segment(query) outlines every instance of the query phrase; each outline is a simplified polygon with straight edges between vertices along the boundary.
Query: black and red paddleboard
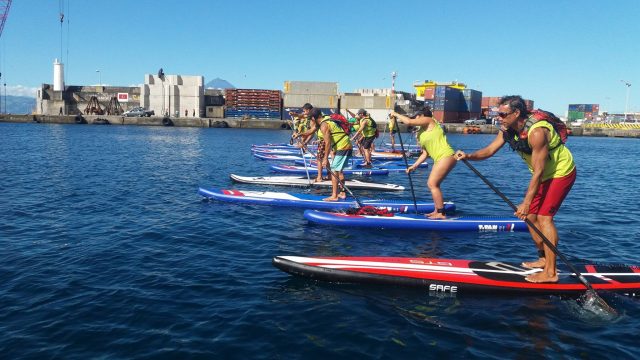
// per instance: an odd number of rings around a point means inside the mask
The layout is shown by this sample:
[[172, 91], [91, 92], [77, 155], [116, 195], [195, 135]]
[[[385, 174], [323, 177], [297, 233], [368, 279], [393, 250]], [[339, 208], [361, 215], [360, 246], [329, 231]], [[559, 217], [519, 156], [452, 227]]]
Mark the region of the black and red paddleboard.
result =
[[[531, 283], [525, 280], [525, 276], [541, 270], [525, 268], [517, 264], [494, 261], [481, 261], [426, 258], [374, 257], [320, 257], [276, 256], [272, 261], [274, 266], [288, 273], [317, 280], [333, 282], [382, 284], [404, 286], [423, 287], [434, 293], [460, 294], [477, 292], [498, 293], [579, 295], [585, 292], [585, 287], [572, 272], [563, 271], [559, 266], [559, 281], [555, 283]], [[575, 267], [596, 290], [619, 292], [634, 296], [640, 296], [640, 267], [620, 265], [582, 265]]]

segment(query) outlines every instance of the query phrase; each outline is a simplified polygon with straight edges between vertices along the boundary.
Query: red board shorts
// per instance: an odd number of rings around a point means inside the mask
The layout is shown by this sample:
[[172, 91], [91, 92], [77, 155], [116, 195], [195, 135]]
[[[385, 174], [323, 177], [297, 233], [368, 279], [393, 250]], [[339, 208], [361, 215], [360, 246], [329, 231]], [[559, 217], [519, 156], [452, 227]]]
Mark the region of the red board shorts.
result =
[[577, 171], [575, 168], [570, 174], [560, 178], [553, 178], [545, 181], [540, 184], [538, 191], [533, 200], [530, 206], [529, 213], [545, 216], [554, 216], [559, 209], [563, 201], [571, 189], [576, 179]]

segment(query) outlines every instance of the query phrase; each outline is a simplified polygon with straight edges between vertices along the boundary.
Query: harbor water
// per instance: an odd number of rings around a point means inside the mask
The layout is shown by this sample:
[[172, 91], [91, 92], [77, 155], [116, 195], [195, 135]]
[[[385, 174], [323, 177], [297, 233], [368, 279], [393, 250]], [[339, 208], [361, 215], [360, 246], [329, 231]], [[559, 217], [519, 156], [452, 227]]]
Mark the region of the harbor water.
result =
[[[394, 231], [326, 227], [307, 223], [300, 209], [237, 205], [203, 200], [197, 193], [198, 186], [241, 189], [266, 189], [301, 193], [304, 189], [263, 187], [231, 183], [229, 173], [247, 176], [269, 175], [269, 163], [252, 158], [250, 144], [289, 141], [288, 130], [270, 130], [0, 123], [0, 330], [0, 350], [3, 358], [126, 359], [307, 359], [540, 358], [640, 358], [640, 339], [637, 322], [640, 313], [640, 299], [613, 294], [601, 294], [620, 314], [616, 319], [603, 319], [584, 310], [573, 299], [554, 296], [430, 296], [426, 290], [316, 282], [288, 275], [270, 265], [276, 255], [431, 257], [522, 262], [537, 255], [527, 233]], [[640, 196], [637, 190], [639, 143], [637, 139], [570, 137], [568, 144], [578, 164], [578, 180], [556, 218], [560, 237], [559, 249], [573, 262], [640, 264]], [[461, 215], [510, 215], [509, 207], [461, 162], [443, 183], [444, 199], [454, 201]], [[521, 200], [530, 176], [520, 157], [504, 147], [494, 158], [473, 164], [515, 203]], [[473, 152], [491, 141], [495, 135], [448, 135], [453, 147]], [[412, 174], [417, 198], [430, 198], [425, 182], [429, 168]], [[411, 198], [410, 190], [399, 193], [356, 192], [363, 197]], [[373, 180], [410, 186], [406, 174], [394, 174]]]

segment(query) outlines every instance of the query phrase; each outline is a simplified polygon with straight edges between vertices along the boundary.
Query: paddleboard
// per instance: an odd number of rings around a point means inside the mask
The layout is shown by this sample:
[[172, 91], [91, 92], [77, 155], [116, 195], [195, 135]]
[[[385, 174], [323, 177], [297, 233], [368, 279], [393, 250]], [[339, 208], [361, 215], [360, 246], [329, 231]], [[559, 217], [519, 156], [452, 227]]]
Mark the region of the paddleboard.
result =
[[325, 212], [314, 210], [305, 210], [304, 217], [309, 221], [320, 224], [338, 226], [393, 229], [409, 229], [443, 231], [464, 231], [487, 232], [505, 232], [528, 231], [526, 224], [520, 219], [513, 217], [471, 216], [449, 217], [445, 219], [436, 220], [427, 218], [423, 215], [409, 214], [399, 214], [391, 217], [379, 216], [357, 215], [351, 215], [343, 213]]
[[[300, 207], [308, 209], [338, 210], [354, 208], [359, 206], [353, 197], [347, 197], [346, 199], [333, 202], [323, 201], [328, 195], [301, 194], [263, 191], [230, 190], [211, 188], [209, 189], [199, 188], [199, 194], [207, 198], [212, 199], [229, 202], [278, 206], [295, 207]], [[383, 208], [395, 213], [403, 213], [416, 211], [412, 200], [408, 200], [357, 198], [363, 206], [373, 206], [379, 208]], [[416, 204], [419, 212], [425, 213], [433, 211], [434, 207], [432, 202], [426, 202], [418, 201]], [[444, 205], [450, 211], [455, 211], [455, 205], [449, 202]]]
[[300, 149], [290, 149], [292, 150], [286, 149], [252, 149], [253, 154], [268, 155], [266, 154], [273, 155], [296, 155], [301, 156], [301, 152]]
[[[281, 161], [296, 161], [298, 160], [303, 161], [303, 157], [299, 155], [289, 155], [269, 154], [257, 153], [253, 153], [253, 156], [257, 158], [262, 160]], [[311, 159], [315, 159], [315, 157], [313, 157], [309, 155], [309, 157], [305, 156], [306, 161], [310, 161]]]
[[[392, 168], [402, 168], [402, 172], [406, 170], [406, 166], [404, 161], [390, 160], [387, 161], [373, 160], [372, 163], [374, 167], [387, 169]], [[302, 160], [298, 159], [293, 162], [297, 165], [317, 166], [315, 159], [311, 160]], [[353, 169], [354, 165], [357, 168], [363, 168], [364, 164], [362, 159], [358, 158], [353, 160], [348, 163]], [[428, 168], [428, 162], [424, 162], [418, 166], [420, 168]]]
[[[564, 269], [562, 263], [558, 263], [559, 279], [558, 283], [529, 283], [524, 277], [541, 270], [524, 268], [517, 264], [495, 261], [482, 261], [429, 258], [371, 257], [318, 257], [278, 256], [273, 258], [272, 263], [277, 268], [293, 275], [324, 281], [347, 283], [366, 283], [387, 285], [420, 287], [428, 290], [430, 295], [446, 294], [451, 295], [481, 293], [496, 294], [500, 293], [529, 294], [581, 295], [586, 291], [585, 287], [574, 274]], [[579, 265], [575, 267], [595, 289], [622, 293], [640, 297], [640, 267], [619, 265]]]
[[[317, 175], [317, 168], [313, 167], [296, 166], [288, 165], [271, 165], [270, 168], [277, 172], [293, 174], [305, 174], [309, 173], [310, 176], [314, 176]], [[345, 175], [375, 176], [376, 175], [388, 175], [389, 171], [385, 169], [347, 169], [342, 170]], [[323, 174], [328, 174], [327, 170], [323, 168]]]
[[[402, 148], [416, 150], [421, 150], [421, 145], [415, 144], [403, 144]], [[387, 149], [391, 150], [391, 147], [394, 145], [390, 143], [384, 143], [385, 149]], [[401, 149], [400, 143], [398, 140], [397, 143], [395, 145], [395, 150], [397, 150]]]
[[[280, 150], [299, 151], [300, 147], [296, 145], [283, 144], [277, 145], [279, 144], [274, 144], [272, 145], [252, 145], [251, 148], [252, 151], [257, 151], [276, 150]], [[311, 149], [315, 149], [318, 147], [314, 144], [308, 144], [307, 147]]]
[[[283, 176], [249, 177], [230, 174], [230, 178], [234, 181], [241, 183], [283, 186], [308, 187], [318, 187], [322, 188], [331, 187], [332, 185], [331, 181], [327, 180], [319, 182], [313, 182], [313, 177], [311, 181], [305, 176]], [[345, 182], [347, 187], [350, 189], [372, 190], [381, 191], [401, 191], [405, 189], [403, 186], [395, 184], [385, 183], [379, 183], [352, 179]]]

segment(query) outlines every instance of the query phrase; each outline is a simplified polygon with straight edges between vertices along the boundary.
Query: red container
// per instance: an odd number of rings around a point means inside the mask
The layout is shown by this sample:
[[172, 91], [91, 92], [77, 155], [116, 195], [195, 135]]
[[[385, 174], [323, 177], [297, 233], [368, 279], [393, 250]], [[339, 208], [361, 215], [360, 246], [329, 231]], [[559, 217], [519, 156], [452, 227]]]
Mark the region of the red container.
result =
[[424, 93], [424, 99], [427, 100], [432, 100], [434, 99], [435, 87], [426, 87]]
[[500, 98], [501, 97], [484, 97], [482, 98], [481, 107], [493, 107], [498, 106]]

